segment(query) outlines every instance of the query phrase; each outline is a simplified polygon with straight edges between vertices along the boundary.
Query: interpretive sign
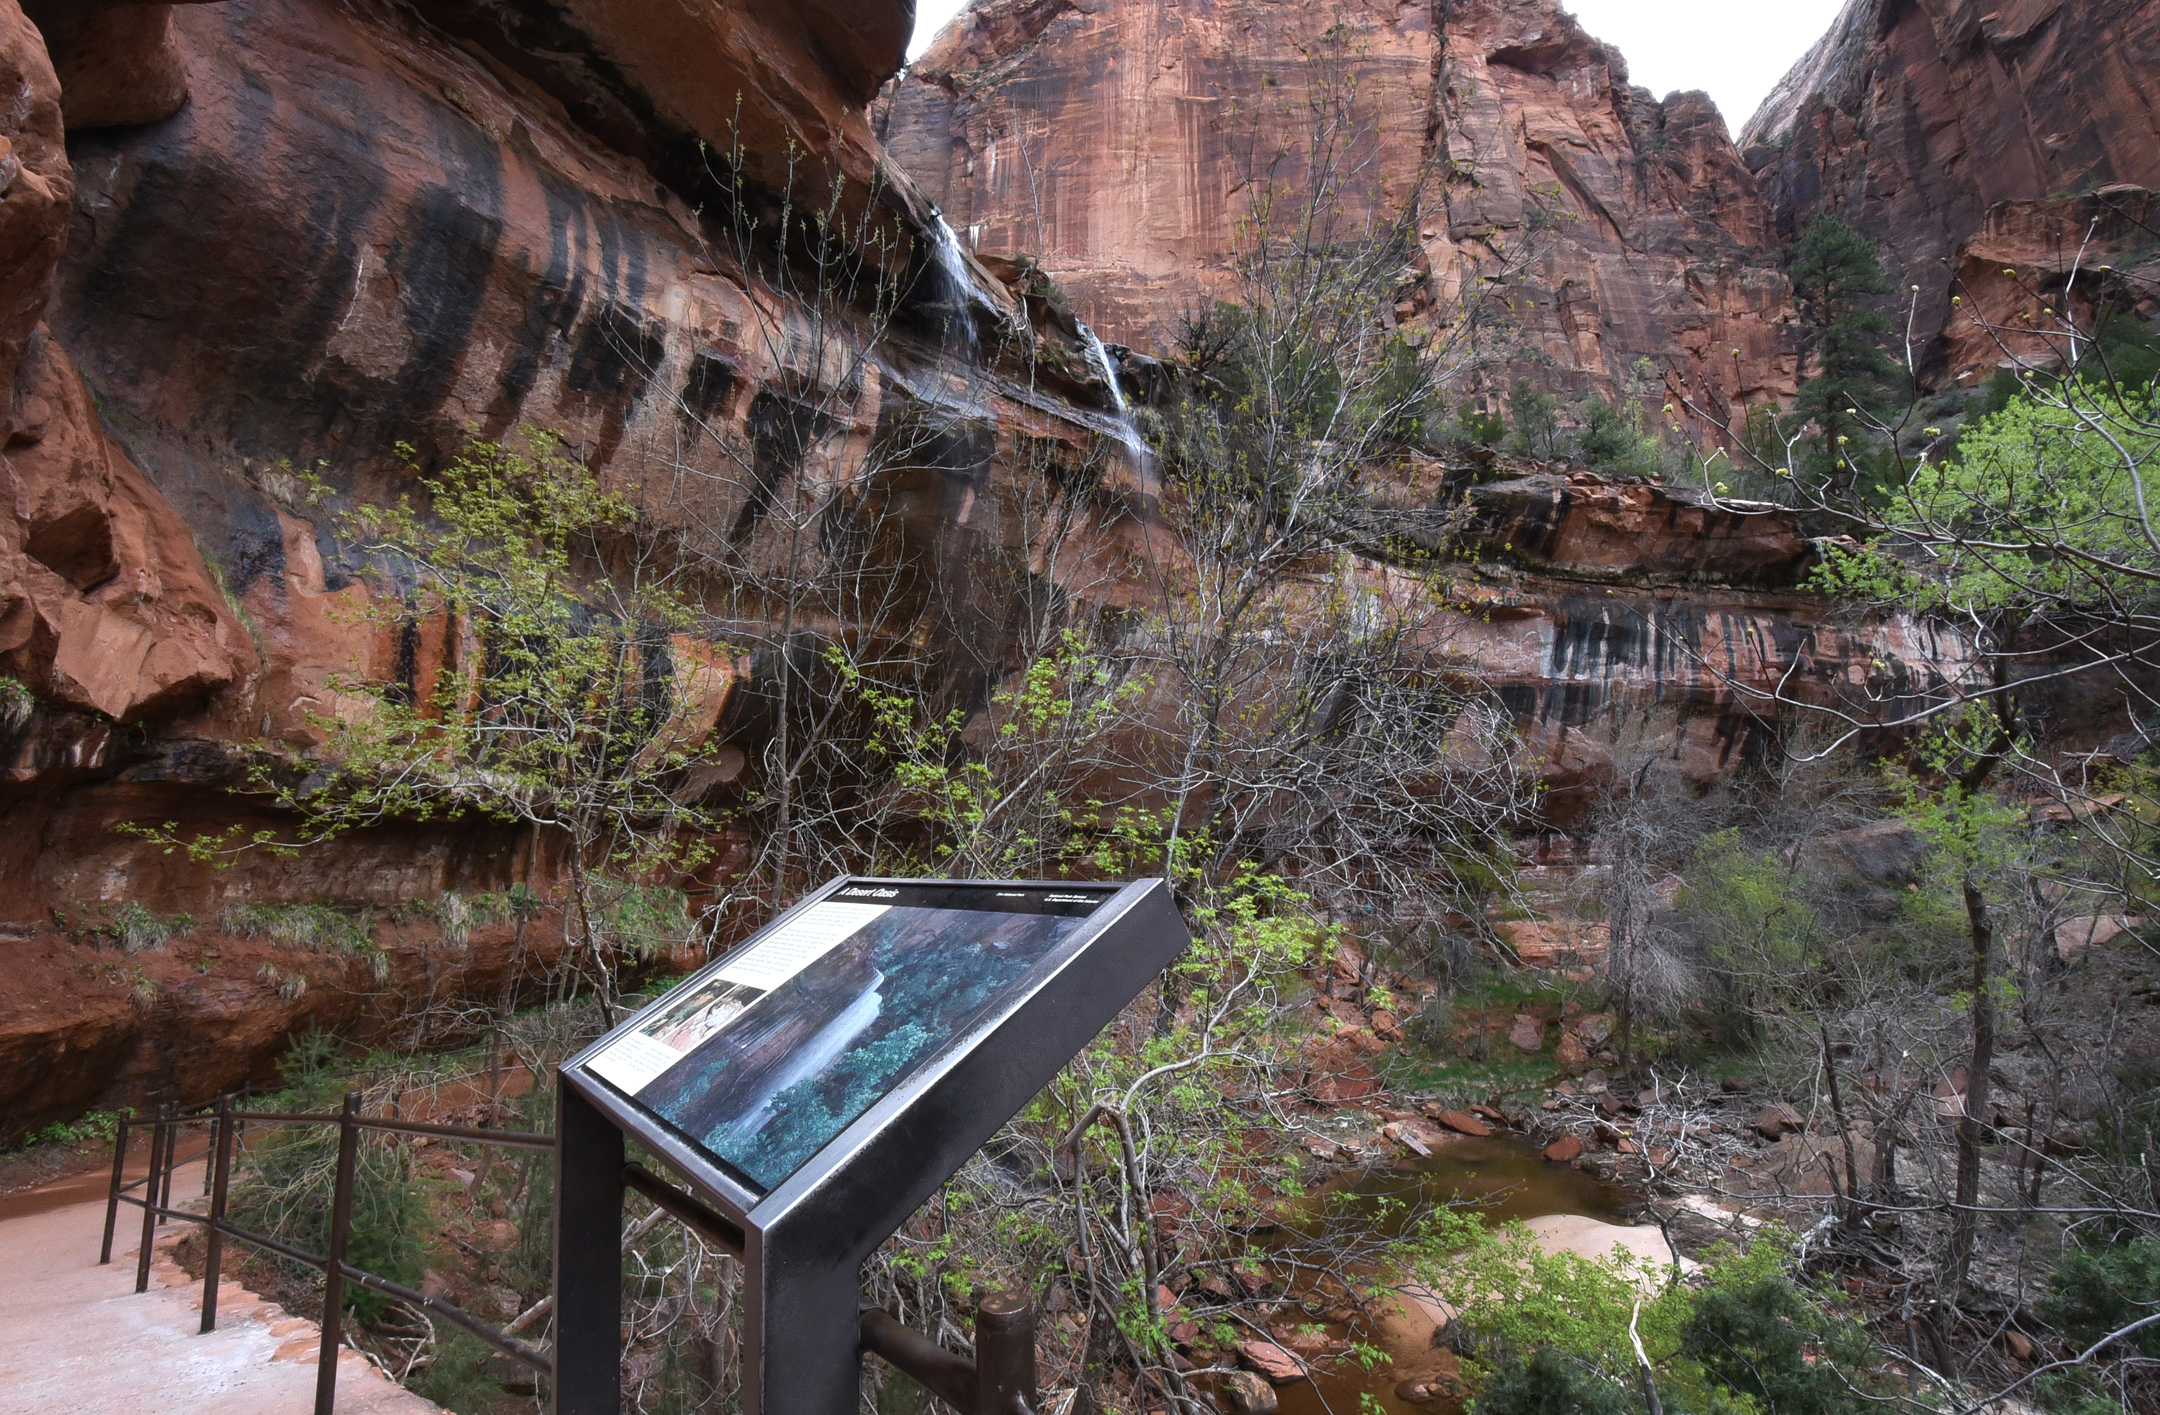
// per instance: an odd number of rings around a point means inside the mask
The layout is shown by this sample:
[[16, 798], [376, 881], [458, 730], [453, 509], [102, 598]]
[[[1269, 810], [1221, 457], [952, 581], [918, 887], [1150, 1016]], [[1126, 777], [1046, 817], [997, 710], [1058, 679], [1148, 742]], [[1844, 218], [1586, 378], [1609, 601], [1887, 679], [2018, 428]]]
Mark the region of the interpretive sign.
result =
[[847, 879], [832, 881], [729, 955], [695, 974], [563, 1066], [561, 1073], [556, 1410], [615, 1414], [625, 1133], [686, 1177], [725, 1222], [740, 1227], [747, 1282], [743, 1408], [750, 1415], [841, 1415], [857, 1408], [856, 1337], [860, 1263], [1190, 942], [1161, 880], [1119, 885]]

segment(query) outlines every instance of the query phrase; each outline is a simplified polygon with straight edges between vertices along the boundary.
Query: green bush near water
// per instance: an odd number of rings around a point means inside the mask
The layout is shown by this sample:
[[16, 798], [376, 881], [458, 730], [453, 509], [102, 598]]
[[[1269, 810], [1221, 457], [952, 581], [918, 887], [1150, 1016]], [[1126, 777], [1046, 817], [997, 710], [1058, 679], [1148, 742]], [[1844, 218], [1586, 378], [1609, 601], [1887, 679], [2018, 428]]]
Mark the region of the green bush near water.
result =
[[1614, 1415], [1645, 1410], [1636, 1340], [1650, 1365], [1665, 1415], [1733, 1415], [1750, 1410], [1781, 1415], [1859, 1415], [1875, 1396], [1878, 1363], [1873, 1342], [1829, 1294], [1811, 1291], [1792, 1276], [1790, 1236], [1772, 1227], [1759, 1233], [1748, 1252], [1714, 1255], [1697, 1282], [1677, 1281], [1668, 1266], [1620, 1253], [1601, 1261], [1543, 1251], [1521, 1223], [1486, 1230], [1474, 1215], [1443, 1211], [1426, 1227], [1419, 1276], [1457, 1310], [1465, 1374], [1479, 1384], [1471, 1415]]

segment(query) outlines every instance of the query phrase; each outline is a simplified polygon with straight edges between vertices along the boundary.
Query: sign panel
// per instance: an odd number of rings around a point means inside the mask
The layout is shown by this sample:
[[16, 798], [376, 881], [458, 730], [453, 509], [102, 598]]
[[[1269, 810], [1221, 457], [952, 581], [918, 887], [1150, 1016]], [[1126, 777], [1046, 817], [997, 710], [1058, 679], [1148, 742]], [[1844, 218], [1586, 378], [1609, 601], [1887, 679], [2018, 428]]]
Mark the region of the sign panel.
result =
[[701, 970], [559, 1068], [555, 1415], [618, 1415], [620, 1406], [621, 1228], [628, 1136], [709, 1200], [717, 1223], [739, 1227], [745, 1270], [743, 1415], [856, 1415], [862, 1261], [1186, 949], [1190, 936], [1160, 878], [1121, 885], [837, 878], [729, 955]]
[[685, 981], [630, 1022], [582, 1064], [756, 1193], [770, 1192], [874, 1105], [993, 1011], [1107, 899], [1102, 889], [939, 883], [852, 883], [796, 912], [731, 955]]

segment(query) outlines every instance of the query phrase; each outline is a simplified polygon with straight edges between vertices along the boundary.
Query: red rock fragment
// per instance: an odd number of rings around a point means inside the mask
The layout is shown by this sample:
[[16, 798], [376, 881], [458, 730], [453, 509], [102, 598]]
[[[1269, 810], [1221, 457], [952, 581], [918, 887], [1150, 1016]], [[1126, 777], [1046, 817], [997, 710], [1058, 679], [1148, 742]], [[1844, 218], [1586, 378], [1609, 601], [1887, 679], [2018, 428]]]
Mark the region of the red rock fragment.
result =
[[1491, 1135], [1490, 1127], [1475, 1115], [1462, 1111], [1451, 1110], [1442, 1112], [1436, 1117], [1440, 1124], [1463, 1135], [1480, 1138]]
[[1279, 1384], [1302, 1379], [1307, 1369], [1302, 1359], [1275, 1343], [1256, 1341], [1241, 1343], [1238, 1348], [1240, 1359], [1268, 1380]]

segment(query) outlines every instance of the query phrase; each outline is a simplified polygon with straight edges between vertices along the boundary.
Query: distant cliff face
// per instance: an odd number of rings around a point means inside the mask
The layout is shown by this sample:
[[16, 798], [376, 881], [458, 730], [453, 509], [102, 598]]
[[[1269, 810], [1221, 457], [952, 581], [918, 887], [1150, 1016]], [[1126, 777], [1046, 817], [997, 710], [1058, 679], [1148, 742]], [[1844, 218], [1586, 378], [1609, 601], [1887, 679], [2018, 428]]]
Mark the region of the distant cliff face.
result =
[[[1987, 371], [2004, 355], [1964, 317], [1975, 312], [2002, 324], [2034, 312], [2033, 297], [2059, 293], [2082, 249], [2087, 270], [2150, 240], [2148, 189], [2160, 188], [2160, 113], [2152, 94], [2160, 67], [2160, 4], [2152, 0], [1851, 0], [1831, 30], [1770, 97], [1741, 135], [1745, 161], [1756, 172], [1780, 240], [1793, 238], [1818, 212], [1835, 211], [1877, 242], [1899, 290], [1917, 295], [1912, 324], [1926, 373], [1945, 381]], [[2151, 295], [2125, 289], [2130, 304], [2151, 304]], [[1952, 295], [1961, 295], [1974, 309], [1953, 310]]]
[[1718, 411], [1789, 395], [1797, 373], [1787, 294], [1766, 214], [1714, 108], [1699, 94], [1661, 102], [1628, 84], [1620, 55], [1588, 36], [1555, 0], [1447, 0], [1331, 6], [1223, 0], [1168, 6], [1145, 0], [983, 0], [960, 18], [892, 91], [881, 121], [888, 148], [978, 251], [1036, 255], [1108, 338], [1161, 349], [1193, 302], [1227, 292], [1226, 264], [1250, 205], [1251, 180], [1280, 150], [1304, 143], [1305, 106], [1340, 69], [1356, 74], [1358, 126], [1343, 160], [1360, 168], [1359, 189], [1387, 208], [1421, 197], [1420, 243], [1428, 293], [1400, 310], [1406, 320], [1445, 318], [1465, 290], [1487, 290], [1515, 330], [1507, 357], [1483, 381], [1498, 388], [1519, 374], [1556, 393], [1640, 394], [1657, 406], [1682, 387]]

